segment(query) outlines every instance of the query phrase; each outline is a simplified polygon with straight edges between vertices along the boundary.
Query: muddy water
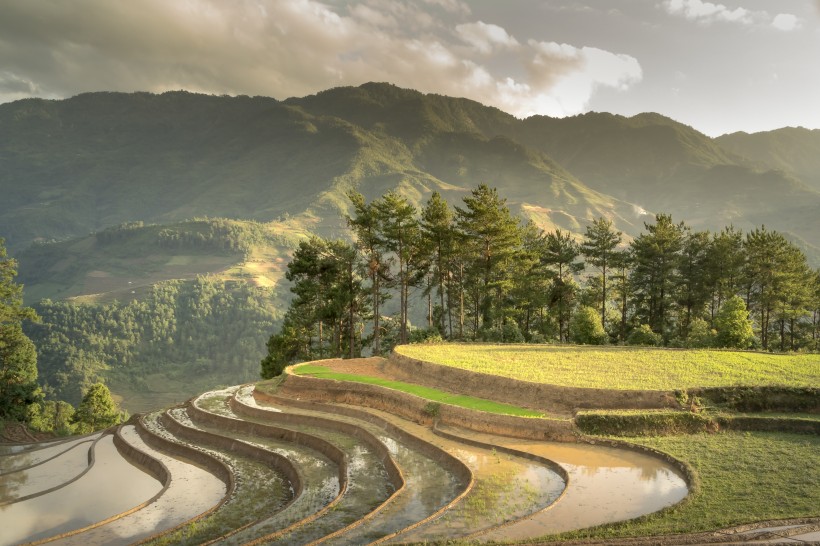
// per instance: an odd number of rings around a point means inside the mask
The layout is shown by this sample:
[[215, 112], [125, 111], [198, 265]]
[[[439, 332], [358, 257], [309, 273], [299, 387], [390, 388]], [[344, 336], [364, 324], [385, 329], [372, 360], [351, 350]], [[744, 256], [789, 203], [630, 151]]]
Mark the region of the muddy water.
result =
[[0, 503], [13, 502], [21, 498], [59, 487], [76, 478], [89, 467], [89, 450], [92, 445], [92, 441], [80, 442], [66, 449], [61, 453], [33, 466], [5, 474], [0, 479], [4, 485], [0, 487]]
[[458, 435], [535, 454], [552, 460], [562, 465], [570, 475], [566, 494], [548, 510], [506, 527], [480, 536], [480, 540], [517, 540], [634, 518], [672, 505], [683, 499], [687, 493], [685, 481], [671, 465], [654, 457], [624, 449], [597, 445], [526, 441], [449, 429]]
[[[444, 516], [395, 538], [395, 542], [434, 540], [456, 537], [498, 525], [506, 521], [519, 518], [549, 506], [560, 494], [564, 486], [563, 480], [551, 470], [531, 461], [446, 440], [433, 434], [430, 429], [377, 410], [366, 409], [370, 413], [377, 415], [403, 428], [415, 436], [445, 449], [466, 463], [476, 475], [476, 485], [468, 497], [446, 512]], [[406, 512], [389, 508], [349, 536], [344, 536], [334, 543], [356, 544], [359, 538], [374, 539], [399, 530], [432, 514], [456, 496], [465, 484], [457, 484], [451, 475], [440, 468], [427, 476], [423, 472], [439, 465], [416, 452], [411, 460], [397, 460], [413, 493], [405, 501]], [[334, 419], [355, 423], [393, 441], [377, 426], [349, 417], [333, 415]], [[278, 407], [283, 411], [328, 417], [326, 413], [283, 407]], [[418, 472], [407, 471], [416, 465]]]
[[[340, 503], [331, 510], [306, 526], [284, 536], [278, 541], [282, 544], [305, 544], [343, 528], [351, 523], [360, 519], [386, 501], [394, 492], [383, 464], [370, 447], [351, 436], [336, 431], [314, 427], [305, 426], [301, 427], [281, 427], [294, 429], [323, 438], [334, 444], [348, 455], [348, 487]], [[243, 419], [235, 414], [227, 405], [225, 395], [233, 389], [208, 394], [196, 400], [196, 404], [201, 408], [232, 418]], [[245, 440], [257, 444], [261, 442], [270, 445], [267, 440], [258, 438], [241, 436]]]
[[126, 442], [165, 464], [171, 474], [171, 482], [163, 494], [155, 501], [139, 511], [99, 527], [56, 542], [53, 544], [82, 546], [89, 545], [108, 545], [113, 546], [130, 544], [138, 540], [173, 527], [209, 509], [220, 501], [226, 493], [226, 485], [207, 471], [196, 466], [161, 453], [146, 445], [133, 427], [129, 425], [123, 428], [122, 435]]
[[[317, 416], [355, 424], [373, 433], [388, 449], [404, 475], [406, 487], [394, 500], [374, 517], [353, 530], [327, 542], [327, 544], [361, 544], [370, 542], [403, 529], [433, 514], [457, 496], [464, 486], [452, 474], [431, 458], [390, 436], [378, 426], [354, 418], [286, 407], [277, 407], [265, 404], [258, 404], [254, 399], [254, 405], [276, 413], [288, 412], [296, 414]], [[284, 428], [297, 428], [306, 432], [321, 436], [328, 433], [325, 428], [275, 423]], [[237, 397], [244, 403], [246, 394], [240, 391]]]
[[115, 447], [111, 436], [105, 436], [95, 445], [94, 452], [96, 461], [89, 471], [78, 480], [49, 494], [0, 507], [0, 545], [36, 540], [84, 527], [125, 511], [151, 498], [162, 488], [160, 482], [124, 460]]
[[[304, 492], [282, 511], [279, 504], [272, 503], [269, 494], [271, 469], [267, 470], [268, 478], [261, 476], [254, 478], [240, 475], [238, 489], [235, 498], [242, 497], [244, 502], [248, 502], [251, 498], [256, 498], [267, 507], [264, 512], [272, 513], [269, 517], [228, 538], [224, 543], [229, 544], [241, 544], [256, 537], [273, 533], [317, 512], [331, 502], [339, 494], [338, 467], [318, 452], [293, 444], [230, 432], [230, 437], [273, 451], [287, 458], [297, 467], [304, 484]], [[227, 434], [218, 428], [191, 421], [184, 409], [175, 409], [171, 413], [174, 418], [187, 426], [222, 435]], [[224, 520], [233, 509], [230, 503], [219, 511]], [[234, 470], [242, 469], [234, 463]], [[233, 517], [248, 516], [241, 514]], [[260, 516], [255, 514], [256, 520]]]
[[79, 444], [85, 444], [86, 448], [90, 446], [92, 442], [98, 438], [99, 434], [91, 436], [86, 436], [65, 442], [59, 442], [55, 444], [44, 446], [40, 444], [35, 447], [28, 449], [24, 449], [9, 453], [0, 456], [0, 475], [30, 467], [44, 462], [56, 457]]
[[444, 441], [442, 446], [469, 466], [475, 475], [475, 484], [473, 489], [462, 502], [457, 504], [441, 517], [397, 538], [399, 542], [437, 540], [464, 536], [522, 518], [549, 506], [558, 498], [564, 488], [563, 480], [550, 469], [540, 464], [525, 459], [478, 448], [463, 446], [454, 442]]

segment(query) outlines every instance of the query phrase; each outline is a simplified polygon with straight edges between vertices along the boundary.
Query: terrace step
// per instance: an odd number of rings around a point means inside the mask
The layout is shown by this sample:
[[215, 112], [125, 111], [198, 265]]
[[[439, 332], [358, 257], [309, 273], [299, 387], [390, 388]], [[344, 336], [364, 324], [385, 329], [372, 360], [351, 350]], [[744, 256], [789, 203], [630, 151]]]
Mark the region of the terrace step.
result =
[[[282, 439], [313, 446], [326, 440], [344, 452], [347, 463], [347, 487], [339, 503], [308, 526], [299, 528], [276, 539], [279, 543], [300, 544], [340, 537], [369, 520], [399, 497], [404, 489], [404, 479], [386, 447], [374, 436], [362, 429], [352, 425], [320, 428], [307, 426], [289, 427], [275, 426], [258, 419], [236, 414], [228, 406], [198, 399], [189, 406], [188, 410], [197, 426], [231, 430], [232, 436], [250, 442], [267, 442], [271, 439]], [[219, 413], [211, 413], [202, 409], [200, 405], [205, 405]]]
[[313, 412], [283, 405], [273, 407], [266, 403], [261, 405], [256, 403], [252, 396], [253, 386], [241, 388], [230, 402], [231, 408], [240, 416], [260, 422], [272, 422], [282, 427], [310, 431], [318, 435], [327, 434], [329, 430], [342, 430], [377, 448], [381, 446], [386, 457], [396, 460], [407, 483], [407, 487], [380, 511], [354, 529], [333, 538], [329, 544], [362, 544], [397, 534], [408, 527], [426, 519], [458, 497], [463, 486], [457, 478], [434, 458], [426, 454], [418, 446], [422, 443], [427, 451], [436, 448], [417, 439], [409, 441], [405, 434], [392, 434], [376, 424], [341, 416], [334, 412]]
[[[462, 476], [471, 476], [469, 483], [476, 483], [476, 488], [469, 487], [453, 502], [436, 512], [433, 516], [406, 528], [399, 533], [385, 537], [389, 540], [404, 541], [449, 539], [469, 534], [471, 530], [494, 528], [508, 521], [517, 519], [548, 506], [563, 490], [564, 481], [549, 468], [540, 462], [510, 456], [500, 457], [491, 450], [476, 448], [435, 436], [428, 427], [409, 422], [386, 412], [340, 404], [331, 404], [293, 399], [261, 392], [257, 390], [253, 392], [257, 403], [283, 409], [298, 408], [300, 413], [311, 412], [316, 415], [333, 415], [335, 419], [351, 420], [368, 423], [398, 434], [402, 438], [410, 437], [438, 453], [438, 461], [454, 460], [464, 468]], [[520, 505], [514, 498], [525, 490], [535, 495], [528, 506]], [[516, 484], [510, 487], [500, 487], [502, 473]]]
[[[227, 435], [217, 427], [202, 425], [190, 419], [187, 408], [172, 408], [159, 417], [158, 422], [179, 440], [208, 450], [225, 461], [231, 468], [236, 480], [236, 490], [227, 503], [214, 513], [208, 524], [219, 529], [218, 533], [209, 533], [206, 537], [243, 543], [252, 537], [273, 533], [288, 525], [302, 525], [304, 519], [321, 510], [339, 493], [338, 468], [333, 462], [314, 451], [293, 449], [291, 445], [283, 443], [279, 448], [287, 450], [283, 453], [275, 451], [268, 446], [238, 438], [236, 434]], [[304, 474], [294, 462], [295, 458], [301, 461], [317, 461], [314, 465], [320, 469], [318, 481], [326, 484], [325, 493], [309, 500], [306, 494]]]

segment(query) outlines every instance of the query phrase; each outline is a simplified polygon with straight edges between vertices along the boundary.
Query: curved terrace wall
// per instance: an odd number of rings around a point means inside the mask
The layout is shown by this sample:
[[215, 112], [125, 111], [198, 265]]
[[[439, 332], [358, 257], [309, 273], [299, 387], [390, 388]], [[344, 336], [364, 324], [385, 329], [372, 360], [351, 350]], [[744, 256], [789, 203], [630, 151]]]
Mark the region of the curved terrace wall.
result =
[[379, 544], [419, 527], [439, 517], [452, 507], [459, 503], [470, 493], [475, 483], [475, 478], [469, 467], [462, 461], [442, 448], [415, 436], [411, 433], [383, 418], [370, 412], [353, 407], [332, 405], [321, 402], [283, 397], [261, 392], [255, 389], [253, 393], [254, 399], [262, 403], [269, 403], [274, 405], [341, 415], [361, 420], [378, 426], [403, 443], [422, 453], [438, 463], [454, 476], [460, 483], [464, 484], [463, 490], [452, 500], [433, 514], [406, 527], [370, 543]]
[[287, 376], [280, 388], [281, 392], [292, 398], [305, 398], [315, 401], [335, 402], [353, 405], [360, 405], [385, 411], [424, 425], [431, 425], [435, 418], [443, 424], [456, 426], [479, 432], [483, 432], [528, 439], [570, 441], [574, 439], [574, 431], [571, 421], [519, 417], [478, 411], [441, 403], [434, 406], [427, 400], [414, 395], [375, 385], [296, 375], [287, 370]]
[[451, 367], [411, 358], [393, 351], [385, 363], [385, 371], [399, 378], [403, 378], [414, 383], [458, 393], [468, 393], [473, 396], [543, 411], [571, 414], [580, 409], [651, 409], [680, 407], [672, 391], [635, 390], [618, 390], [570, 387], [529, 382]]
[[232, 410], [239, 415], [295, 426], [311, 426], [333, 430], [346, 434], [359, 440], [375, 452], [385, 467], [391, 484], [396, 491], [401, 490], [405, 484], [403, 474], [384, 443], [368, 431], [360, 427], [350, 423], [320, 417], [281, 412], [274, 412], [242, 403], [234, 396], [229, 399], [229, 404]]

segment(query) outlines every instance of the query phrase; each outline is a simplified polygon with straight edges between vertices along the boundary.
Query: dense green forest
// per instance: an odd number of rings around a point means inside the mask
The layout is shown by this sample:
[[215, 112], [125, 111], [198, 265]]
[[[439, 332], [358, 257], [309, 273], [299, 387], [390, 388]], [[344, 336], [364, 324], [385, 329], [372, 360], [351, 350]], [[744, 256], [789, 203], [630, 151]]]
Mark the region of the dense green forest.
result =
[[45, 300], [35, 306], [42, 322], [29, 324], [26, 331], [38, 348], [40, 381], [48, 396], [77, 404], [88, 385], [109, 378], [123, 378], [138, 390], [146, 375], [160, 372], [167, 375], [180, 374], [188, 377], [207, 376], [218, 382], [233, 384], [256, 379], [258, 375], [258, 362], [264, 352], [264, 341], [274, 327], [276, 312], [271, 307], [270, 289], [254, 287], [245, 282], [201, 277], [193, 281], [168, 281], [155, 284], [148, 298], [127, 303], [114, 302], [102, 305], [87, 305]]
[[[278, 374], [286, 363], [330, 356], [358, 356], [368, 346], [376, 355], [411, 339], [408, 321], [413, 292], [427, 305], [426, 329], [414, 336], [513, 342], [619, 343], [689, 347], [728, 347], [783, 351], [817, 350], [820, 321], [820, 272], [811, 268], [801, 250], [781, 235], [762, 226], [746, 233], [729, 226], [716, 233], [695, 230], [660, 213], [629, 243], [603, 216], [588, 224], [581, 239], [561, 230], [544, 231], [515, 217], [497, 190], [481, 184], [463, 199], [463, 205], [452, 207], [436, 192], [419, 211], [404, 197], [392, 191], [369, 203], [357, 192], [350, 193], [354, 214], [346, 218], [355, 236], [354, 243], [316, 238], [301, 242], [286, 272], [295, 297], [284, 319], [282, 329], [268, 340], [268, 355], [262, 364], [264, 377]], [[385, 299], [398, 299], [398, 313], [390, 320], [381, 315]]]

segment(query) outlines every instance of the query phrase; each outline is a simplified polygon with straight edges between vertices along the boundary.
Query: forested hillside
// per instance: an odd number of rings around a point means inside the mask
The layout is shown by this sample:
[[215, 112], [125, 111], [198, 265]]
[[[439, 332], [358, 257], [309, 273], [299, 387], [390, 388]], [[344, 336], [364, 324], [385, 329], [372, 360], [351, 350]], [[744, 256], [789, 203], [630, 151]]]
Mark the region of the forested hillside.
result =
[[[629, 118], [599, 112], [559, 119], [536, 116], [523, 120], [470, 100], [421, 93], [387, 84], [369, 83], [281, 101], [264, 97], [207, 96], [189, 93], [88, 93], [64, 100], [28, 99], [0, 105], [0, 234], [18, 262], [27, 302], [37, 305], [45, 321], [30, 332], [41, 346], [41, 379], [56, 393], [75, 401], [80, 387], [103, 375], [126, 396], [128, 389], [157, 392], [204, 370], [228, 384], [246, 379], [264, 352], [261, 345], [290, 300], [284, 269], [299, 244], [315, 234], [331, 240], [353, 237], [344, 217], [357, 215], [348, 193], [354, 189], [368, 202], [392, 192], [420, 211], [435, 191], [448, 203], [460, 203], [479, 183], [498, 190], [513, 217], [532, 221], [533, 227], [578, 241], [593, 218], [607, 218], [629, 244], [659, 212], [684, 221], [694, 231], [718, 232], [730, 224], [747, 234], [764, 225], [804, 252], [813, 268], [820, 264], [820, 165], [816, 160], [816, 131], [788, 130], [758, 135], [728, 135], [715, 140], [659, 114], [642, 114]], [[419, 306], [403, 309], [409, 297], [418, 304], [420, 288], [388, 302], [386, 310], [423, 323], [426, 311]], [[218, 330], [214, 321], [227, 319], [246, 326], [247, 335]], [[162, 324], [172, 311], [178, 328], [168, 335]], [[183, 306], [199, 298], [202, 314]], [[395, 319], [386, 335], [400, 336]], [[223, 297], [196, 286], [217, 286]]]
[[[264, 351], [264, 344], [278, 317], [270, 289], [254, 287], [245, 282], [235, 282], [202, 277], [190, 282], [170, 281], [155, 284], [147, 298], [130, 302], [89, 305], [44, 300], [34, 307], [42, 318], [41, 324], [31, 324], [26, 331], [37, 347], [40, 379], [48, 395], [77, 404], [88, 386], [100, 380], [110, 383], [114, 391], [127, 393], [125, 407], [132, 410], [145, 410], [139, 391], [160, 391], [180, 401], [204, 388], [215, 385], [251, 381], [258, 377], [258, 363]], [[161, 378], [160, 383], [152, 386], [145, 383], [152, 377]]]

